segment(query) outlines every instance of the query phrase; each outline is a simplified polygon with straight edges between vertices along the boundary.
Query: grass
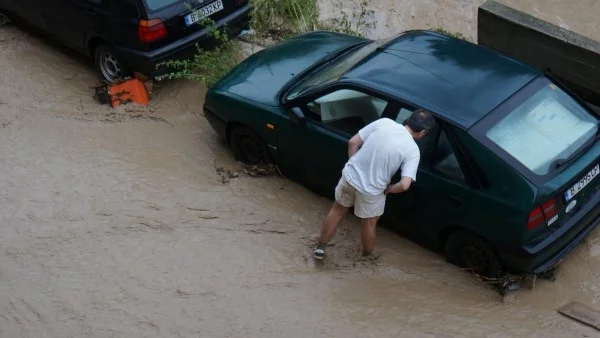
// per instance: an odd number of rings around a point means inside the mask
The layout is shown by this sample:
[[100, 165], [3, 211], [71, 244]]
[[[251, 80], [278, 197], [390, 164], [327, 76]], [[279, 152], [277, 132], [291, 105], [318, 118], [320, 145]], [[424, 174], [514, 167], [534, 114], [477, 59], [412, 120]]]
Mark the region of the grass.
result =
[[319, 8], [316, 0], [250, 0], [253, 7], [251, 15], [252, 18], [251, 27], [259, 34], [275, 33], [280, 32], [285, 34], [291, 32], [296, 33], [302, 33], [319, 29]]

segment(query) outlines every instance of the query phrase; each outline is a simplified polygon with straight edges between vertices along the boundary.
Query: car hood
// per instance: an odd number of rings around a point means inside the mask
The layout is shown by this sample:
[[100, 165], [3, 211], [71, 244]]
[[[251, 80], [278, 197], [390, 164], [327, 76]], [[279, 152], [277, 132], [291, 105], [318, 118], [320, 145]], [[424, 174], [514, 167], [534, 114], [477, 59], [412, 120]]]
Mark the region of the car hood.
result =
[[229, 92], [266, 105], [275, 106], [279, 104], [278, 96], [283, 87], [300, 74], [330, 54], [355, 44], [366, 40], [361, 38], [337, 33], [320, 31], [301, 35], [261, 51], [251, 56], [237, 66], [213, 86], [216, 89]]

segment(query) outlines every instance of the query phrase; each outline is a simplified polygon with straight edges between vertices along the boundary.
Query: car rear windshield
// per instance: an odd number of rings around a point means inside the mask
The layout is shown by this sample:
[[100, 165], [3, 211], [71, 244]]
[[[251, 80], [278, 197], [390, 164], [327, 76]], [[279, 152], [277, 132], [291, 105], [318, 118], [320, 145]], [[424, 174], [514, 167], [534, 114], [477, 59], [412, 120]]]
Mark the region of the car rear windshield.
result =
[[598, 120], [569, 95], [547, 79], [542, 87], [513, 109], [496, 124], [487, 131], [486, 136], [497, 145], [534, 173], [541, 176], [547, 175], [552, 169], [557, 167], [555, 164], [568, 158], [587, 142], [594, 138], [598, 130]]
[[147, 6], [150, 11], [155, 11], [162, 8], [173, 4], [181, 1], [183, 0], [145, 0]]

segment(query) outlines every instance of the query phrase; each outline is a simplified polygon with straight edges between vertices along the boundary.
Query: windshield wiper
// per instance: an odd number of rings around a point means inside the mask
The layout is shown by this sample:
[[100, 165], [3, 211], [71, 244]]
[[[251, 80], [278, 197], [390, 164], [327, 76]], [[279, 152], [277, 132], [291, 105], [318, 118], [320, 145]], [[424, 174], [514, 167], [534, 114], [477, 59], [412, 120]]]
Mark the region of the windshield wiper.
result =
[[576, 158], [583, 152], [586, 151], [593, 146], [600, 137], [600, 130], [599, 130], [591, 141], [587, 141], [589, 142], [584, 146], [579, 149], [568, 157], [563, 159], [558, 159], [554, 161], [553, 160], [552, 167], [557, 168], [559, 168], [564, 165]]

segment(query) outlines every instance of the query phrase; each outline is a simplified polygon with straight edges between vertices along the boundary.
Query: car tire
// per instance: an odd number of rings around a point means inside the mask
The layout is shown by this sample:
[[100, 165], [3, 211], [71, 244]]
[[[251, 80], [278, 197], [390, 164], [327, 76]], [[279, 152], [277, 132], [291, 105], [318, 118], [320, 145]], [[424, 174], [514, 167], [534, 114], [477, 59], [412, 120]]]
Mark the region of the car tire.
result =
[[495, 279], [501, 277], [502, 273], [502, 265], [497, 255], [489, 244], [481, 238], [471, 233], [464, 231], [460, 231], [450, 234], [445, 245], [445, 255], [447, 260], [451, 263], [459, 267], [467, 269], [482, 277]]
[[267, 163], [268, 153], [265, 144], [262, 140], [259, 135], [254, 132], [246, 126], [238, 126], [233, 129], [230, 136], [230, 145], [234, 153], [235, 159], [246, 164], [253, 165], [261, 163]]
[[120, 58], [114, 49], [106, 45], [98, 45], [94, 52], [94, 58], [95, 68], [102, 78], [104, 80], [110, 83], [114, 83], [121, 79], [128, 77], [130, 73], [128, 68], [124, 61]]

